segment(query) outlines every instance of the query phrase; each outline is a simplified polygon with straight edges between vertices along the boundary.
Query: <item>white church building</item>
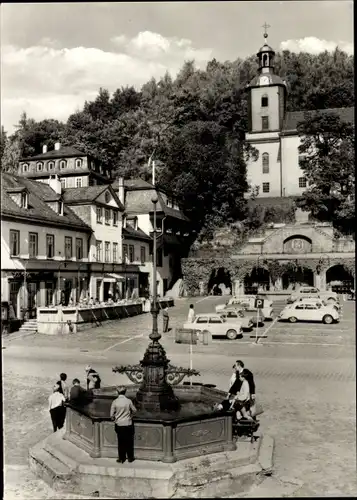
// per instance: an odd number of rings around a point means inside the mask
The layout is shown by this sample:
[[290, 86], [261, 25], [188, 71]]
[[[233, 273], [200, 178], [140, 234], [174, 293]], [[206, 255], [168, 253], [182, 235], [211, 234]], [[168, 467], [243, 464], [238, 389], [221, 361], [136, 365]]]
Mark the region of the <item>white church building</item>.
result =
[[[267, 43], [267, 33], [264, 33], [265, 42], [257, 54], [259, 66], [258, 73], [247, 86], [249, 115], [246, 141], [259, 151], [259, 156], [257, 161], [250, 160], [247, 165], [247, 178], [250, 189], [248, 195], [253, 191], [260, 198], [300, 196], [307, 188], [307, 180], [299, 165], [299, 152], [300, 138], [297, 131], [297, 125], [304, 120], [304, 111], [286, 112], [287, 92], [286, 84], [274, 71], [274, 64], [275, 52]], [[354, 123], [354, 107], [349, 108], [324, 109], [323, 112], [333, 112], [338, 114], [342, 120]]]

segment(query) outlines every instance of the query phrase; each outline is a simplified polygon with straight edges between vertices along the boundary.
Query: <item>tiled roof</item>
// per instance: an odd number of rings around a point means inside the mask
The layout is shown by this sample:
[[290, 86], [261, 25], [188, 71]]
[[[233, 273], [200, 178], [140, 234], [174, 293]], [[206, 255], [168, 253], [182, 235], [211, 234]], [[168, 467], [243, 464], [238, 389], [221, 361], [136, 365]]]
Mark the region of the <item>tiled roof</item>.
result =
[[135, 229], [130, 226], [126, 226], [128, 227], [122, 229], [122, 234], [124, 238], [131, 238], [149, 241], [151, 241], [151, 238], [140, 229], [135, 230]]
[[342, 121], [354, 123], [354, 107], [349, 107], [347, 108], [333, 108], [317, 110], [305, 111], [301, 111], [287, 112], [285, 116], [283, 127], [283, 131], [296, 131], [298, 123], [304, 121], [305, 117], [305, 113], [309, 116], [313, 115], [319, 112], [324, 113], [334, 113], [338, 115]]
[[86, 153], [82, 152], [75, 148], [70, 146], [65, 146], [57, 150], [52, 150], [45, 153], [38, 154], [31, 157], [21, 158], [20, 161], [46, 160], [54, 159], [58, 158], [84, 156], [88, 156]]
[[[282, 85], [286, 87], [286, 83], [283, 81], [281, 77], [273, 73], [268, 73], [263, 75], [263, 76], [267, 76], [269, 79], [269, 85]], [[248, 87], [253, 87], [260, 86], [260, 79], [262, 75], [258, 74], [253, 78], [247, 86]]]
[[[61, 216], [56, 213], [47, 205], [46, 200], [53, 200], [59, 198], [49, 185], [10, 174], [6, 173], [2, 173], [1, 178], [1, 214], [4, 215], [19, 217], [35, 221], [47, 222], [51, 224], [67, 226], [69, 225], [82, 230], [91, 231], [91, 228], [86, 224], [68, 207], [64, 203], [63, 215]], [[14, 187], [25, 187], [29, 194], [28, 205], [30, 206], [27, 209], [19, 207], [11, 198], [6, 190]]]
[[73, 203], [88, 202], [86, 203], [94, 202], [104, 191], [109, 190], [120, 208], [124, 211], [124, 208], [118, 197], [116, 192], [114, 190], [110, 189], [111, 185], [98, 185], [94, 186], [90, 186], [78, 188], [69, 188], [63, 190], [63, 200], [69, 204]]

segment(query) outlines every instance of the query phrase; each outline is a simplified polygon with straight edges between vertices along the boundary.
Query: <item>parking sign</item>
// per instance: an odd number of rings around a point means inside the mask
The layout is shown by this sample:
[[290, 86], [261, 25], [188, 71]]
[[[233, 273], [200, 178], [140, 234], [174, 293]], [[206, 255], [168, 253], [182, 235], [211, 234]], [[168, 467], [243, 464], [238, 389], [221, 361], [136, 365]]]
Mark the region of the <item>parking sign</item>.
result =
[[264, 308], [264, 300], [259, 298], [255, 299], [254, 307], [258, 309], [260, 309]]

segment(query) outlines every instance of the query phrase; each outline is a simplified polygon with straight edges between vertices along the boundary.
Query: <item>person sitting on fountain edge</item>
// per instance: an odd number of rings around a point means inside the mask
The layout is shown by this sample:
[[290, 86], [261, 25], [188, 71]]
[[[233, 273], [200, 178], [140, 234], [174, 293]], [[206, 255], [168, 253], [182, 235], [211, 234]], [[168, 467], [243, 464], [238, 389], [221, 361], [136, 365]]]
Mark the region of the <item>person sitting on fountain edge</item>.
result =
[[250, 389], [248, 379], [250, 377], [249, 373], [250, 373], [247, 369], [243, 369], [239, 374], [239, 378], [241, 382], [241, 386], [239, 391], [234, 397], [230, 409], [234, 409], [236, 412], [236, 417], [239, 421], [242, 417], [249, 420], [253, 420], [253, 418], [249, 412], [250, 407], [251, 397]]

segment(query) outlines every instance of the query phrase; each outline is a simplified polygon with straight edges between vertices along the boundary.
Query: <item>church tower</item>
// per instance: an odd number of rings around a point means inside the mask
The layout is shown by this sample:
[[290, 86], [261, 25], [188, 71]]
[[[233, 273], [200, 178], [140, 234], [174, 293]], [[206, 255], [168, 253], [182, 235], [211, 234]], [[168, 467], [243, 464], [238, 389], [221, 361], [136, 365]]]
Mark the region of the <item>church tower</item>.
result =
[[280, 131], [282, 127], [285, 112], [286, 96], [286, 84], [279, 76], [274, 73], [274, 66], [275, 52], [267, 43], [268, 34], [266, 30], [269, 26], [265, 24], [264, 40], [264, 44], [259, 50], [257, 54], [259, 67], [258, 73], [247, 86], [248, 96], [249, 126], [248, 133], [265, 132], [271, 132]]

